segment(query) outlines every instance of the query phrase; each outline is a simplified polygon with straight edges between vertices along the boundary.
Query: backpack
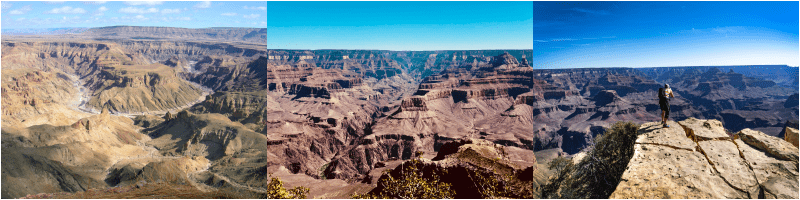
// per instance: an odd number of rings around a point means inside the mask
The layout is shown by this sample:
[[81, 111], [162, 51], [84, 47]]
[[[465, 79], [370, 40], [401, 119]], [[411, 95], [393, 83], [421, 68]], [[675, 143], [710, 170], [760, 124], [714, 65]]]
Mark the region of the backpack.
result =
[[659, 88], [658, 93], [658, 98], [661, 99], [665, 99], [666, 95], [665, 94], [665, 89], [663, 88]]

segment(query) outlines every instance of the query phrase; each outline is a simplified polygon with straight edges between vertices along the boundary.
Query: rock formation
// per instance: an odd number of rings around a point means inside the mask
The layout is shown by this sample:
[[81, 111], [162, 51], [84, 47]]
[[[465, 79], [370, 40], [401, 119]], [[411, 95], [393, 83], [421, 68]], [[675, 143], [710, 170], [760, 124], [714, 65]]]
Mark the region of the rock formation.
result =
[[346, 178], [357, 177], [368, 172], [377, 162], [390, 159], [408, 159], [412, 157], [412, 152], [420, 151], [430, 154], [436, 153], [443, 144], [461, 138], [483, 138], [499, 144], [526, 149], [532, 149], [531, 139], [531, 111], [530, 107], [532, 96], [529, 84], [532, 80], [530, 67], [520, 67], [516, 59], [508, 54], [502, 54], [492, 58], [493, 63], [483, 63], [475, 66], [467, 65], [445, 70], [438, 75], [430, 76], [423, 80], [415, 94], [404, 98], [398, 107], [385, 118], [378, 119], [371, 128], [371, 133], [359, 138], [356, 144], [345, 150], [349, 153], [334, 157], [326, 172], [329, 177]]
[[[512, 159], [508, 156], [513, 154], [505, 151], [505, 147], [486, 140], [476, 139], [465, 139], [444, 144], [441, 149], [433, 160], [425, 159], [407, 161], [380, 177], [377, 182], [392, 176], [400, 179], [404, 165], [416, 165], [422, 172], [424, 178], [429, 178], [433, 175], [438, 176], [441, 182], [450, 183], [452, 189], [455, 193], [455, 198], [500, 198], [504, 197], [517, 198], [533, 198], [532, 183], [536, 160], [529, 158], [525, 161]], [[389, 190], [386, 185], [379, 184], [370, 193], [377, 194], [384, 190]], [[490, 189], [487, 182], [477, 180], [495, 179], [499, 184]], [[487, 189], [500, 194], [513, 196], [489, 196]], [[506, 193], [500, 193], [504, 188], [512, 192]], [[530, 150], [527, 154], [534, 154]]]
[[663, 128], [656, 122], [643, 124], [635, 146], [635, 153], [616, 190], [609, 198], [798, 198], [798, 186], [797, 149], [792, 144], [760, 132], [747, 129], [740, 131], [730, 138], [719, 120], [699, 120], [691, 118], [678, 123], [670, 122], [671, 128]]

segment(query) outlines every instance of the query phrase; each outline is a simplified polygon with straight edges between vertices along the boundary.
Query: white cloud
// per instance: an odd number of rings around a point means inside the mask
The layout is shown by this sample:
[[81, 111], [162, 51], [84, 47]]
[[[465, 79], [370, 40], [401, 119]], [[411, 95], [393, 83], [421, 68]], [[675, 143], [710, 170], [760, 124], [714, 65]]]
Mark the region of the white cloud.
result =
[[83, 2], [84, 4], [99, 5], [104, 4], [108, 2], [106, 1], [85, 1]]
[[153, 13], [157, 13], [160, 11], [156, 8], [153, 8], [145, 9], [134, 7], [127, 7], [119, 10], [120, 13], [133, 14], [140, 14]]
[[220, 15], [227, 16], [235, 16], [238, 14], [236, 13], [223, 13]]
[[163, 1], [126, 1], [125, 3], [126, 5], [137, 6], [141, 5], [152, 6], [159, 5], [163, 4]]
[[147, 18], [142, 15], [137, 15], [136, 14], [135, 19], [144, 20], [149, 19]]
[[16, 21], [21, 21], [27, 19], [25, 18], [17, 18]]
[[46, 4], [62, 4], [66, 1], [45, 1]]
[[195, 5], [194, 8], [204, 9], [206, 8], [210, 8], [211, 6], [211, 2], [209, 1], [205, 1], [201, 2]]
[[9, 14], [14, 15], [18, 15], [27, 13], [27, 12], [32, 10], [30, 6], [31, 5], [27, 5], [23, 7], [22, 8], [10, 11]]
[[163, 14], [176, 14], [181, 12], [181, 10], [179, 9], [162, 9], [161, 12]]
[[260, 14], [251, 14], [249, 15], [243, 15], [244, 18], [249, 19], [254, 19], [260, 17]]
[[65, 6], [60, 8], [55, 8], [49, 11], [48, 11], [44, 13], [53, 14], [80, 14], [87, 13], [85, 12], [87, 11], [82, 8], [74, 8], [69, 6]]
[[267, 22], [263, 21], [259, 24], [262, 26], [267, 26]]
[[95, 16], [100, 16], [104, 15], [104, 12], [108, 10], [110, 10], [104, 6], [100, 6], [102, 7], [98, 8], [94, 15]]
[[266, 11], [267, 9], [267, 7], [261, 6], [258, 7], [254, 6], [250, 7], [248, 6], [244, 6], [244, 9], [260, 10], [262, 10]]

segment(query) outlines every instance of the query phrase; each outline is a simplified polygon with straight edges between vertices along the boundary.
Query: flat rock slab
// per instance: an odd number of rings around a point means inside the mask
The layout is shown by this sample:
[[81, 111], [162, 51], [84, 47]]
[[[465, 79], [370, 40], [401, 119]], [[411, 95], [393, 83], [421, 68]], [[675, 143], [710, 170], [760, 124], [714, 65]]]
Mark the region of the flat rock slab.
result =
[[725, 138], [729, 138], [721, 122], [717, 120], [706, 120], [691, 118], [678, 122], [684, 129], [688, 134], [696, 136], [697, 140], [718, 139]]
[[750, 164], [757, 179], [764, 187], [766, 191], [765, 196], [768, 198], [793, 199], [798, 199], [798, 169], [797, 163], [781, 160], [774, 157], [762, 150], [757, 149], [745, 143], [741, 140], [737, 138], [736, 142], [746, 161]]
[[795, 146], [790, 143], [775, 137], [769, 136], [761, 132], [748, 129], [744, 129], [736, 134], [736, 138], [740, 139], [749, 145], [757, 149], [765, 151], [773, 156], [783, 160], [791, 161], [798, 164], [798, 150]]
[[758, 184], [754, 175], [750, 170], [745, 160], [741, 158], [737, 146], [732, 141], [724, 140], [711, 140], [707, 141], [702, 141], [698, 142], [700, 147], [719, 173], [719, 175], [727, 181], [733, 187], [746, 191], [753, 196], [750, 198], [757, 198], [756, 194], [758, 193]]
[[713, 198], [717, 199], [732, 198], [748, 198], [747, 194], [736, 190], [728, 186], [722, 178], [715, 173], [702, 153], [694, 151], [682, 150], [664, 146], [647, 144], [636, 144], [634, 154], [627, 169], [622, 176], [622, 180], [609, 198], [631, 198], [660, 199], [669, 198], [673, 199], [700, 198]]
[[646, 123], [640, 126], [639, 131], [639, 136], [636, 141], [637, 144], [659, 144], [689, 150], [694, 150], [697, 145], [696, 143], [687, 137], [682, 127], [677, 123], [672, 121], [668, 121], [669, 128], [664, 128], [660, 122], [656, 122]]

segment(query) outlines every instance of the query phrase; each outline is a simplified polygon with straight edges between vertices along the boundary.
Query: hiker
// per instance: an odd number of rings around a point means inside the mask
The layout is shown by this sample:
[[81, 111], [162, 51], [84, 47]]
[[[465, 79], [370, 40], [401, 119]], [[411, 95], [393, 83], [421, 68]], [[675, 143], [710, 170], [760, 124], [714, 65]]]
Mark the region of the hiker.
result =
[[665, 84], [664, 88], [659, 88], [658, 94], [659, 100], [659, 104], [662, 112], [661, 114], [663, 127], [667, 128], [670, 126], [666, 124], [669, 117], [670, 108], [669, 107], [669, 99], [674, 97], [673, 93], [668, 84]]

